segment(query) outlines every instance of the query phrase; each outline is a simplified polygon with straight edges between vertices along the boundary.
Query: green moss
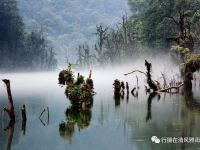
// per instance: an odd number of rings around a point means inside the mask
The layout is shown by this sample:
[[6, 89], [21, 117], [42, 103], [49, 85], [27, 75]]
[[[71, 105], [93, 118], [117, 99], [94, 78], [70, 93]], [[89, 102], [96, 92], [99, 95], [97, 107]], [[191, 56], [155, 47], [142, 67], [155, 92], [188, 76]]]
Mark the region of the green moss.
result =
[[91, 90], [86, 88], [82, 88], [80, 94], [80, 101], [86, 101], [91, 100], [93, 95], [92, 96]]
[[183, 72], [195, 72], [199, 70], [200, 68], [200, 54], [196, 54], [191, 53], [187, 54], [185, 59], [183, 63], [181, 63], [180, 67]]
[[180, 56], [181, 60], [180, 66], [181, 72], [185, 74], [189, 73], [193, 73], [199, 70], [200, 68], [200, 54], [191, 53], [189, 49], [187, 48], [181, 47], [183, 46], [175, 45], [177, 46], [172, 46], [171, 51], [176, 53], [176, 54]]
[[187, 54], [191, 51], [187, 48], [185, 48], [181, 46], [177, 45], [173, 45], [171, 48], [171, 51], [176, 53]]
[[81, 89], [79, 87], [75, 86], [76, 87], [72, 87], [67, 90], [68, 95], [70, 99], [77, 100], [77, 102], [80, 98], [81, 93]]

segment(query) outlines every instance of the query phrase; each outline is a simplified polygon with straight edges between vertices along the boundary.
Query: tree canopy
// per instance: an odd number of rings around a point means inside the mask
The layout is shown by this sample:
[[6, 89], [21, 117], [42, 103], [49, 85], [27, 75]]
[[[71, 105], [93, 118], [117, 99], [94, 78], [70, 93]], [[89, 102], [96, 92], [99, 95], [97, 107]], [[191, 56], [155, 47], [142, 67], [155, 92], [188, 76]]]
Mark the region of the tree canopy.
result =
[[36, 69], [40, 70], [41, 69], [53, 69], [56, 65], [56, 61], [54, 58], [54, 54], [52, 48], [46, 39], [46, 38], [43, 31], [39, 29], [30, 31], [27, 31], [18, 10], [17, 3], [15, 0], [1, 0], [0, 3], [0, 21], [1, 19], [0, 26], [0, 69], [3, 70], [7, 70], [24, 69], [28, 70]]

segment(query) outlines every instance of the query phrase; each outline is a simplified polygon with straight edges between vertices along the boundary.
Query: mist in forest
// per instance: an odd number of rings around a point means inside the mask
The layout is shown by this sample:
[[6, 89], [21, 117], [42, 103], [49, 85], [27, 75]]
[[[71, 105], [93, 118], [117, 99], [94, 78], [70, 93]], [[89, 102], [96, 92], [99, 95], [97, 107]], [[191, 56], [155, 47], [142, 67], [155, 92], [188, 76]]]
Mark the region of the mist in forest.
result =
[[[199, 91], [200, 87], [200, 56], [199, 52], [200, 42], [200, 0], [172, 0], [166, 1], [136, 0], [5, 0], [0, 0], [0, 107], [0, 149], [18, 150], [29, 149], [33, 150], [44, 149], [55, 149], [84, 150], [88, 149], [101, 150], [119, 150], [123, 149], [130, 150], [170, 150], [199, 148], [199, 143], [187, 143], [187, 141], [180, 143], [164, 143], [161, 138], [170, 137], [179, 138], [192, 137], [199, 137], [200, 111]], [[155, 144], [151, 136], [156, 136], [163, 144]]]

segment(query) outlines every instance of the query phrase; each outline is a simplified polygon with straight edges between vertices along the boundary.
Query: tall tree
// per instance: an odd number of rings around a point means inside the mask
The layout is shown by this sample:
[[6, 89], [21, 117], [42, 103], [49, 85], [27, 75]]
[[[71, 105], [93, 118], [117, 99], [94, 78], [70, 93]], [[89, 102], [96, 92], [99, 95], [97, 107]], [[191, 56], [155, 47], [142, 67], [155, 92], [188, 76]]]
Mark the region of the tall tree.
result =
[[0, 69], [2, 70], [31, 69], [47, 69], [45, 70], [55, 68], [56, 64], [56, 59], [55, 61], [53, 50], [48, 41], [42, 29], [43, 28], [39, 28], [30, 32], [31, 31], [26, 31], [21, 16], [19, 15], [19, 11], [17, 7], [17, 3], [16, 0], [1, 0], [0, 3], [0, 21], [1, 19], [0, 26]]

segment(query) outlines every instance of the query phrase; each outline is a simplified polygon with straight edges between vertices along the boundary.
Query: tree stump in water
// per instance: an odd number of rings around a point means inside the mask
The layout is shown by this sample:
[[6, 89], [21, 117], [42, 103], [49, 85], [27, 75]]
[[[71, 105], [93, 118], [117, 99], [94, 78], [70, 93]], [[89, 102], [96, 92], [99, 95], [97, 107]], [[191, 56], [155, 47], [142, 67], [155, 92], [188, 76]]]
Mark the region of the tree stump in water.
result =
[[28, 121], [27, 120], [26, 111], [26, 106], [24, 104], [21, 110], [22, 120], [24, 122]]
[[158, 90], [158, 88], [156, 84], [154, 82], [151, 77], [151, 70], [152, 66], [151, 63], [150, 63], [146, 60], [145, 59], [145, 64], [147, 71], [146, 76], [147, 74], [147, 82], [150, 88], [153, 89], [154, 92]]
[[7, 89], [8, 101], [8, 107], [3, 109], [5, 110], [3, 111], [6, 111], [8, 113], [10, 120], [15, 122], [15, 114], [13, 101], [10, 87], [10, 80], [6, 79], [1, 80], [5, 83]]

